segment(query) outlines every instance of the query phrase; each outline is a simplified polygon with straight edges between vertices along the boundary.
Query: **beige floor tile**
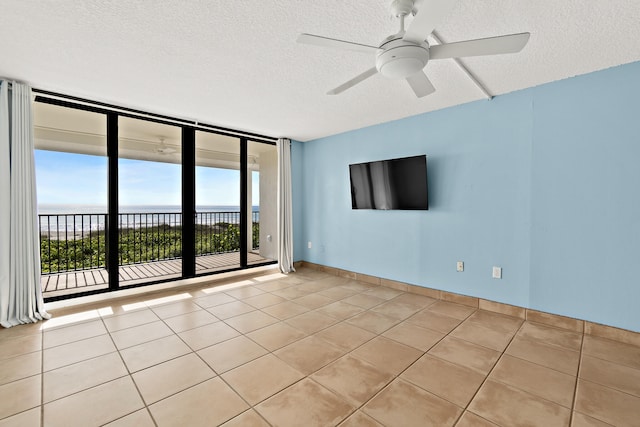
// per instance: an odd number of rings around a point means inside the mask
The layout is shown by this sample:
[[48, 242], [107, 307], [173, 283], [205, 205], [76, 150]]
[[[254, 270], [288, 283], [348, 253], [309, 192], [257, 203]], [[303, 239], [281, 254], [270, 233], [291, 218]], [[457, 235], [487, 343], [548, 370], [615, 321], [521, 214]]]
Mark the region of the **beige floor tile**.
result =
[[0, 420], [0, 427], [15, 427], [40, 426], [41, 415], [41, 411], [40, 407], [37, 407], [10, 417], [6, 418]]
[[314, 292], [309, 290], [301, 289], [297, 286], [293, 286], [288, 288], [275, 291], [272, 292], [272, 294], [279, 296], [288, 300], [292, 300], [308, 295]]
[[125, 329], [110, 333], [117, 348], [122, 349], [130, 347], [167, 336], [172, 335], [173, 331], [162, 321], [158, 321]]
[[640, 369], [640, 347], [596, 337], [585, 335], [583, 353], [592, 356], [631, 367], [636, 369]]
[[443, 338], [445, 334], [421, 327], [415, 324], [407, 322], [404, 322], [386, 331], [382, 335], [386, 337], [415, 348], [425, 352]]
[[336, 323], [336, 319], [316, 312], [308, 312], [286, 320], [285, 322], [291, 326], [308, 334], [312, 334], [328, 327]]
[[101, 425], [143, 408], [144, 405], [130, 377], [127, 376], [63, 398], [44, 405], [44, 424], [48, 427], [81, 427]]
[[217, 322], [186, 331], [178, 334], [194, 351], [213, 345], [231, 338], [238, 336], [238, 332], [223, 322]]
[[463, 320], [470, 316], [477, 309], [467, 306], [450, 302], [442, 301], [438, 301], [428, 307], [427, 310], [431, 311], [451, 317], [461, 320]]
[[465, 411], [456, 425], [456, 427], [498, 427], [497, 425], [469, 411]]
[[361, 411], [357, 411], [338, 426], [341, 427], [385, 427], [379, 423], [375, 420]]
[[218, 344], [199, 350], [198, 354], [219, 374], [227, 371], [266, 354], [266, 350], [254, 342], [244, 336], [239, 336]]
[[518, 388], [529, 393], [548, 400], [570, 409], [572, 406], [576, 381], [575, 377], [517, 358], [505, 354], [496, 365], [489, 378]]
[[46, 403], [69, 395], [119, 378], [129, 374], [119, 354], [115, 352], [43, 373], [43, 401]]
[[149, 408], [156, 422], [159, 427], [187, 426], [192, 427], [206, 427], [218, 425], [234, 417], [247, 409], [248, 405], [228, 386], [219, 378], [214, 378], [153, 404]]
[[188, 354], [134, 373], [132, 376], [146, 404], [149, 405], [160, 400], [216, 376], [215, 372], [194, 353]]
[[529, 322], [525, 322], [518, 333], [519, 336], [529, 339], [542, 341], [547, 344], [556, 346], [576, 351], [580, 351], [582, 343], [582, 334], [577, 333], [540, 324]]
[[371, 309], [371, 311], [385, 315], [392, 318], [400, 320], [404, 320], [422, 309], [422, 307], [417, 306], [413, 304], [407, 303], [401, 300], [393, 299], [389, 301], [381, 304]]
[[252, 306], [259, 309], [270, 306], [275, 305], [287, 301], [286, 299], [269, 293], [265, 293], [263, 294], [243, 299], [243, 302]]
[[572, 418], [572, 422], [571, 427], [611, 427], [611, 425], [593, 418], [585, 415], [578, 412], [573, 412]]
[[226, 323], [235, 329], [244, 334], [278, 322], [278, 319], [260, 311], [255, 311], [231, 318], [225, 320]]
[[37, 351], [35, 352], [25, 354], [8, 359], [5, 359], [0, 362], [0, 385], [31, 376], [39, 374], [41, 372], [42, 362], [42, 352]]
[[283, 322], [279, 322], [257, 330], [245, 335], [263, 347], [270, 351], [274, 351], [285, 346], [305, 337], [306, 334], [297, 329], [294, 328]]
[[109, 332], [113, 332], [132, 327], [154, 322], [159, 320], [158, 316], [150, 309], [141, 309], [143, 310], [134, 311], [130, 313], [104, 318], [103, 321]]
[[40, 321], [42, 322], [24, 324], [18, 325], [8, 328], [0, 327], [0, 347], [3, 340], [10, 339], [30, 335], [40, 335], [43, 330], [47, 329], [46, 325], [48, 321]]
[[268, 423], [254, 410], [250, 409], [232, 419], [221, 426], [222, 427], [270, 427]]
[[146, 408], [128, 415], [105, 425], [105, 427], [156, 427], [147, 409]]
[[385, 300], [389, 300], [403, 294], [404, 292], [394, 289], [381, 286], [376, 286], [364, 292], [365, 295], [375, 296], [381, 298]]
[[604, 422], [617, 426], [630, 426], [637, 425], [640, 418], [640, 398], [604, 386], [580, 379], [579, 378], [577, 389], [576, 401], [574, 409], [579, 412]]
[[43, 350], [43, 370], [47, 371], [78, 362], [102, 355], [116, 351], [116, 349], [109, 335], [103, 335], [96, 337], [87, 339]]
[[337, 301], [335, 302], [320, 308], [316, 310], [317, 312], [334, 318], [338, 320], [343, 320], [351, 317], [364, 311], [364, 309], [341, 301]]
[[43, 347], [48, 348], [73, 342], [101, 335], [108, 333], [101, 319], [96, 321], [88, 322], [44, 332], [43, 335]]
[[348, 319], [345, 321], [350, 324], [369, 331], [376, 334], [379, 334], [389, 329], [399, 323], [399, 319], [392, 318], [383, 314], [377, 313], [370, 311], [366, 311]]
[[407, 319], [407, 322], [413, 323], [419, 326], [447, 334], [460, 324], [462, 320], [431, 311], [428, 308]]
[[407, 292], [400, 295], [390, 300], [396, 302], [401, 302], [415, 307], [421, 310], [433, 304], [439, 300], [430, 297]]
[[251, 312], [256, 310], [255, 307], [240, 301], [231, 302], [215, 306], [208, 308], [207, 311], [214, 315], [222, 320], [237, 316]]
[[280, 320], [285, 320], [307, 312], [310, 310], [303, 306], [301, 306], [290, 301], [287, 301], [282, 303], [264, 308], [263, 307], [262, 311]]
[[393, 379], [393, 375], [382, 371], [365, 361], [356, 357], [350, 355], [346, 355], [321, 369], [310, 377], [323, 386], [346, 398], [353, 405], [358, 407], [371, 398], [387, 384]]
[[32, 335], [27, 335], [3, 339], [0, 342], [0, 360], [38, 351], [42, 350], [42, 341], [43, 339], [41, 334], [30, 334]]
[[11, 416], [20, 412], [39, 406], [41, 402], [41, 376], [37, 375], [16, 381], [0, 386], [0, 396], [3, 396], [0, 400], [0, 419]]
[[285, 427], [312, 426], [336, 426], [354, 409], [341, 398], [313, 381], [307, 378], [279, 393], [257, 406], [256, 409], [271, 425]]
[[535, 340], [531, 340], [516, 336], [504, 353], [559, 371], [576, 377], [581, 353], [558, 347], [548, 345], [543, 342]]
[[174, 316], [163, 321], [176, 333], [182, 332], [212, 323], [219, 321], [216, 317], [207, 311], [202, 309], [184, 314]]
[[323, 290], [318, 292], [320, 294], [326, 296], [335, 300], [340, 300], [349, 297], [358, 293], [358, 291], [344, 288], [344, 287], [339, 286], [328, 289]]
[[501, 352], [503, 352], [513, 337], [515, 331], [507, 333], [488, 328], [476, 323], [464, 322], [449, 334], [449, 335], [457, 338], [483, 346]]
[[485, 379], [485, 375], [472, 370], [437, 358], [426, 354], [404, 372], [402, 373], [401, 378], [414, 384], [463, 408], [467, 406]]
[[174, 335], [122, 350], [120, 353], [130, 372], [134, 372], [183, 355], [192, 351], [181, 339]]
[[333, 346], [327, 342], [315, 336], [311, 336], [295, 342], [273, 353], [278, 357], [286, 362], [291, 366], [306, 375], [308, 375], [314, 372], [343, 355], [345, 351]]
[[586, 380], [619, 390], [640, 397], [640, 370], [593, 357], [587, 355], [583, 355], [580, 371], [580, 377]]
[[341, 322], [317, 333], [316, 336], [322, 339], [337, 347], [347, 351], [351, 351], [357, 347], [375, 337], [376, 335], [370, 332], [344, 322]]
[[469, 316], [465, 323], [475, 323], [487, 328], [500, 332], [514, 334], [520, 327], [524, 321], [523, 319], [504, 315], [483, 310], [479, 310]]
[[468, 409], [478, 415], [499, 425], [514, 427], [535, 426], [545, 427], [568, 426], [570, 418], [570, 410], [566, 408], [520, 390], [491, 380], [487, 380], [469, 406]]
[[162, 319], [166, 319], [170, 318], [174, 316], [182, 315], [193, 312], [198, 311], [203, 309], [200, 306], [189, 300], [182, 300], [182, 301], [161, 305], [151, 307], [152, 311], [159, 317]]
[[378, 286], [376, 285], [375, 285], [363, 282], [353, 280], [349, 281], [351, 282], [338, 286], [346, 289], [353, 290], [357, 291], [358, 293], [366, 291], [374, 288]]
[[266, 292], [271, 292], [287, 288], [293, 286], [291, 283], [288, 283], [281, 280], [275, 280], [270, 282], [257, 284], [255, 287], [262, 290]]
[[499, 358], [500, 353], [494, 350], [461, 340], [447, 336], [432, 348], [428, 353], [440, 358], [459, 365], [473, 369], [485, 375], [489, 372]]
[[462, 409], [434, 395], [404, 381], [397, 379], [363, 407], [364, 412], [383, 424], [388, 426], [419, 427], [442, 427], [453, 426], [462, 412]]
[[334, 299], [315, 293], [292, 300], [293, 302], [306, 307], [310, 309], [316, 309], [327, 305], [336, 301]]
[[225, 291], [225, 293], [237, 299], [244, 299], [259, 295], [266, 293], [254, 286], [250, 285], [251, 286], [244, 286], [236, 289]]
[[314, 293], [315, 293], [331, 288], [331, 287], [324, 284], [323, 282], [319, 281], [310, 281], [308, 282], [304, 282], [295, 287], [297, 288], [297, 289], [305, 291], [309, 293], [309, 294]]
[[346, 298], [342, 300], [344, 302], [361, 307], [361, 308], [368, 309], [376, 306], [386, 301], [385, 299], [377, 297], [377, 296], [361, 293]]
[[397, 375], [422, 356], [423, 352], [416, 349], [386, 338], [379, 336], [364, 344], [352, 352], [352, 355], [361, 358], [377, 367], [379, 369], [392, 375]]
[[207, 296], [195, 298], [193, 302], [203, 308], [207, 309], [211, 307], [233, 302], [237, 300], [231, 296], [221, 292], [217, 292]]
[[273, 395], [292, 384], [302, 379], [304, 375], [292, 368], [287, 364], [271, 354], [268, 354], [232, 370], [222, 374], [222, 378], [251, 405], [254, 405]]

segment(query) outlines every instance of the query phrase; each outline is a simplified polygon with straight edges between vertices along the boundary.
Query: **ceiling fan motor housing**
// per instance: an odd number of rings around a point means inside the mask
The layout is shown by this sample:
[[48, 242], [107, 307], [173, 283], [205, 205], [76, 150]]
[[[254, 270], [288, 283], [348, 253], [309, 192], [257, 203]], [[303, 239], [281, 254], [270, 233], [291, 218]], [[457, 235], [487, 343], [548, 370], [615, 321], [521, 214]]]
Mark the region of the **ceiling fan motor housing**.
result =
[[393, 79], [403, 79], [415, 74], [423, 69], [426, 65], [429, 59], [429, 48], [425, 41], [420, 45], [406, 41], [399, 37], [383, 43], [380, 47], [376, 56], [376, 67], [379, 72], [386, 77]]

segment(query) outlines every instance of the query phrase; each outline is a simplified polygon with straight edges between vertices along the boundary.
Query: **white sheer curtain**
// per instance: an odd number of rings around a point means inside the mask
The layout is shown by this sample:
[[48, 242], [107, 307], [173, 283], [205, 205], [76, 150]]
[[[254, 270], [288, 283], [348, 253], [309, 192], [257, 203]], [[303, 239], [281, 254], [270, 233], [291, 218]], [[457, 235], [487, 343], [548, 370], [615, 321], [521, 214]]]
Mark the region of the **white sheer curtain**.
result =
[[40, 259], [37, 215], [31, 90], [29, 86], [15, 82], [10, 83], [0, 80], [0, 323], [4, 328], [50, 318], [49, 314], [45, 311], [40, 282]]
[[285, 274], [294, 271], [293, 250], [293, 233], [292, 210], [291, 171], [291, 143], [289, 139], [281, 138], [277, 140], [278, 160], [277, 200], [278, 214], [278, 252], [279, 250], [278, 262], [280, 270]]

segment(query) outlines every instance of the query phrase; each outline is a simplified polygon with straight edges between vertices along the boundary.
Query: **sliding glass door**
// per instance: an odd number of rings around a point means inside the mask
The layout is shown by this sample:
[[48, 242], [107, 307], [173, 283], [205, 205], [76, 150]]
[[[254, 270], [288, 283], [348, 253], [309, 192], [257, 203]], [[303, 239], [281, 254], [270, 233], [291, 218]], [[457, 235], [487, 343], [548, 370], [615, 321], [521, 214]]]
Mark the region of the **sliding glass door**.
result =
[[240, 154], [241, 140], [235, 137], [225, 136], [209, 132], [197, 131], [195, 138], [195, 197], [196, 205], [195, 228], [196, 274], [203, 274], [241, 267], [240, 252], [240, 195], [241, 189]]
[[118, 124], [118, 235], [119, 287], [153, 281], [180, 278], [182, 274], [182, 224], [181, 201], [182, 192], [181, 175], [181, 128], [159, 123], [120, 116]]
[[247, 262], [248, 266], [277, 260], [278, 251], [277, 244], [277, 172], [278, 164], [276, 146], [254, 141], [247, 141], [247, 148]]
[[45, 297], [55, 297], [75, 295], [91, 290], [107, 290], [109, 281], [107, 262], [108, 237], [106, 232], [107, 216], [107, 175], [108, 169], [106, 127], [106, 118], [104, 114], [37, 102], [34, 107], [34, 135], [36, 178], [38, 201], [38, 221], [40, 237], [41, 283]]

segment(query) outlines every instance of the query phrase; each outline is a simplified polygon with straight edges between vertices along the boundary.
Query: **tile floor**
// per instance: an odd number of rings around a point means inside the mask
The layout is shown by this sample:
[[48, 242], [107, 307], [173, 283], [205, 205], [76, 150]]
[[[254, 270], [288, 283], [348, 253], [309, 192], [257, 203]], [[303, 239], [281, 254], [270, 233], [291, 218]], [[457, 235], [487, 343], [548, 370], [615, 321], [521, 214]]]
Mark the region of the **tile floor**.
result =
[[235, 426], [547, 426], [640, 426], [640, 348], [489, 312], [334, 276], [305, 268], [288, 276], [273, 274], [216, 287], [143, 297], [59, 313], [49, 322], [0, 330], [0, 427], [17, 426]]

